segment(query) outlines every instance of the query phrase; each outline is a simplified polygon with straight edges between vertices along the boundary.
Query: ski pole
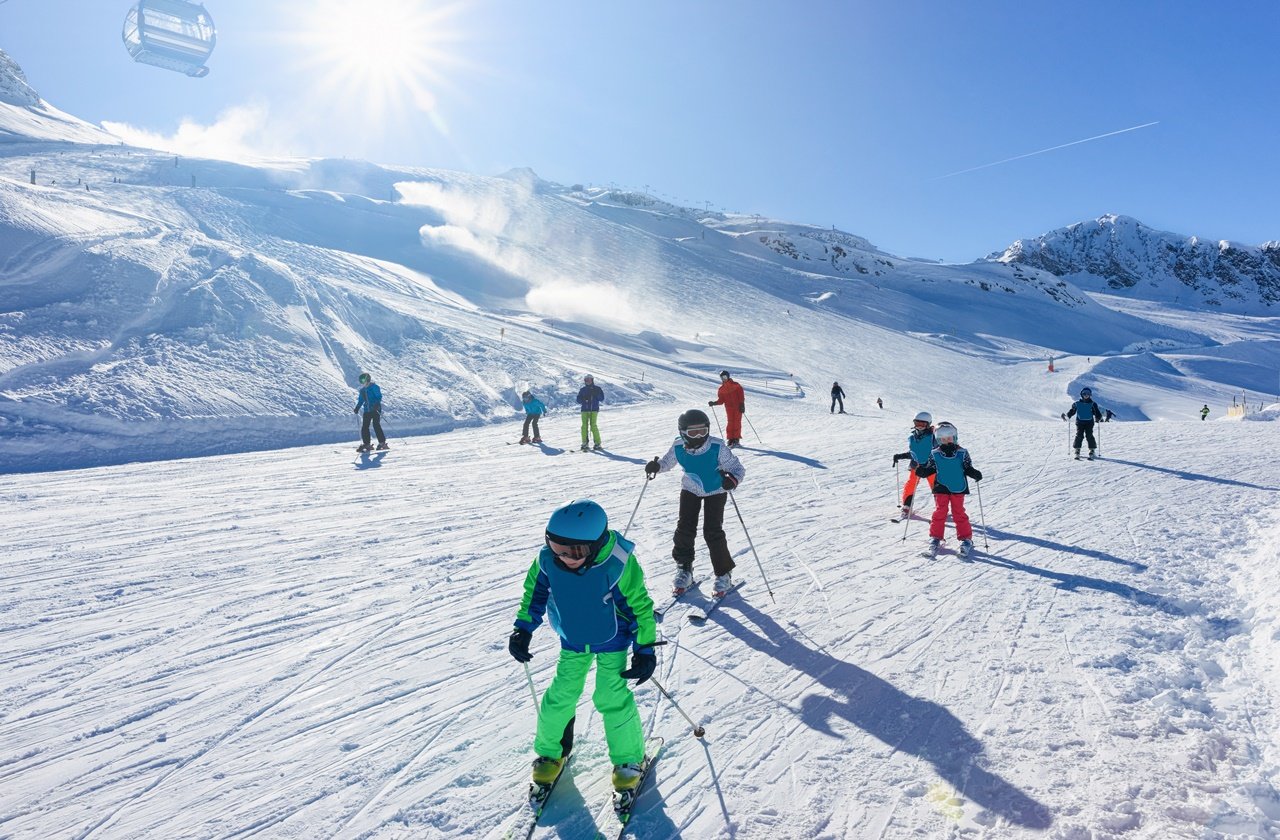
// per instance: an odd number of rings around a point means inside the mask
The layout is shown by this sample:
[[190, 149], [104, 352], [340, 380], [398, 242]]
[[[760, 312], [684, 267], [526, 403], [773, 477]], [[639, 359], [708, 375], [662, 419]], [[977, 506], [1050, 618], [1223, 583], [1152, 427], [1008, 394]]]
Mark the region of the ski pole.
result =
[[626, 526], [621, 534], [624, 538], [631, 525], [637, 512], [648, 484], [652, 479], [650, 476], [646, 475], [644, 484], [638, 499]]
[[900, 506], [901, 498], [902, 500], [901, 489], [900, 468], [897, 461], [894, 461], [895, 473], [895, 504]]
[[1101, 419], [1095, 424], [1097, 433], [1097, 454], [1100, 456], [1102, 452], [1102, 442]]
[[742, 417], [747, 420], [747, 422], [753, 433], [757, 437], [757, 441], [763, 446], [764, 445], [762, 440], [754, 428], [754, 427], [749, 418], [743, 413]]
[[727, 493], [733, 505], [744, 530], [749, 546], [756, 560], [772, 602], [776, 604], [776, 600], [774, 597], [758, 554], [755, 549], [744, 521], [732, 492], [728, 491]]
[[712, 405], [713, 412], [713, 417], [715, 418], [721, 439], [724, 437], [723, 427], [721, 425], [718, 414], [714, 405]]
[[984, 551], [989, 551], [989, 544], [987, 536], [987, 528], [985, 524], [985, 517], [982, 500], [981, 491], [981, 481], [975, 481], [980, 511], [980, 520], [982, 528], [984, 540]]
[[540, 720], [540, 706], [532, 678], [531, 671], [527, 662], [523, 663], [523, 665], [528, 685], [535, 708], [536, 714]]
[[701, 725], [696, 724], [682, 708], [672, 695], [663, 687], [656, 677], [651, 677], [650, 679], [663, 696], [670, 701], [676, 710], [688, 721], [692, 728], [693, 734], [696, 738], [700, 739], [704, 737], [705, 731]]

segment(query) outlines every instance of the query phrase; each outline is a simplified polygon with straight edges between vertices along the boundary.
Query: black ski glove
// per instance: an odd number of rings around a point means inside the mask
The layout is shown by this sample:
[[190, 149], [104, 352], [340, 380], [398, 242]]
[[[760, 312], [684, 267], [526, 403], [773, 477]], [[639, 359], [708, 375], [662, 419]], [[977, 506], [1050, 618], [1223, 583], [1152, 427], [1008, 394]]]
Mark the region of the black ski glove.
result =
[[659, 459], [655, 457], [650, 461], [646, 463], [644, 468], [647, 476], [652, 478], [658, 475], [661, 469]]
[[968, 474], [971, 477], [976, 481], [981, 481], [983, 477], [982, 472], [974, 468], [969, 471]]
[[529, 646], [531, 639], [531, 632], [521, 629], [515, 629], [509, 637], [508, 648], [510, 655], [519, 662], [524, 663], [531, 661], [532, 656], [529, 650]]
[[1065, 413], [1063, 413], [1060, 415], [1062, 420], [1066, 421], [1068, 419]]
[[731, 491], [737, 487], [739, 482], [737, 478], [730, 473], [724, 471], [720, 471], [722, 478], [722, 490]]
[[713, 407], [717, 404], [716, 401], [709, 401], [708, 404], [709, 407]]
[[624, 679], [636, 679], [638, 685], [643, 683], [652, 677], [656, 669], [657, 659], [654, 653], [648, 648], [635, 650], [631, 659], [631, 667], [620, 672], [620, 676]]
[[931, 474], [932, 474], [926, 465], [921, 465], [916, 467], [914, 471], [917, 476], [923, 478], [927, 478]]
[[895, 453], [893, 456], [893, 465], [896, 466], [902, 458], [901, 453]]
[[357, 414], [357, 416], [360, 412], [360, 411], [359, 407], [355, 407], [354, 409], [353, 407], [353, 413]]
[[740, 405], [740, 413], [744, 415], [745, 415], [745, 404]]

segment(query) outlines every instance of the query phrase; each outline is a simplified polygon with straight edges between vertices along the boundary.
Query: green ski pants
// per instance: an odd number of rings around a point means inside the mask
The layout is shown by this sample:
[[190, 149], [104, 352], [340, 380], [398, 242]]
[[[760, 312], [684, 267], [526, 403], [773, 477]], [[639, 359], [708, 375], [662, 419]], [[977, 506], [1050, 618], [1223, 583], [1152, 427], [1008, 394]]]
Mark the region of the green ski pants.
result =
[[594, 438], [594, 442], [597, 446], [601, 444], [601, 438], [597, 423], [598, 411], [583, 411], [581, 414], [581, 438], [584, 445], [588, 444], [588, 428]]
[[618, 674], [627, 667], [627, 651], [593, 654], [561, 650], [555, 676], [543, 695], [534, 746], [537, 755], [553, 758], [562, 757], [561, 741], [565, 728], [576, 713], [576, 708], [593, 661], [597, 664], [595, 688], [592, 697], [593, 703], [602, 716], [611, 764], [619, 764], [643, 761], [644, 755], [644, 738], [638, 711], [631, 688]]

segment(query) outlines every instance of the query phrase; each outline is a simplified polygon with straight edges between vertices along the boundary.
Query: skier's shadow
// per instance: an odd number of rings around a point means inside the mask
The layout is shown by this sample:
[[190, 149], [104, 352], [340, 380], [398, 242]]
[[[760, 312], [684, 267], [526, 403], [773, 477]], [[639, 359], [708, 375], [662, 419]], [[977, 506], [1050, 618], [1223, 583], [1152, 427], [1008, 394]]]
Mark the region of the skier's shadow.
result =
[[1164, 473], [1189, 481], [1205, 481], [1239, 487], [1275, 492], [1280, 492], [1280, 488], [1264, 486], [1242, 481], [1179, 470], [1130, 461], [1107, 456], [1103, 460], [1112, 463], [1116, 463]]
[[1149, 566], [1135, 561], [1126, 560], [1104, 552], [1063, 544], [1040, 538], [1005, 531], [989, 527], [985, 530], [987, 535], [994, 539], [1010, 541], [1017, 541], [1061, 552], [1075, 554], [1102, 561], [1127, 566], [1138, 571], [1146, 571]]
[[[824, 686], [828, 691], [808, 694], [801, 700], [800, 717], [811, 729], [839, 738], [828, 721], [835, 714], [883, 742], [891, 751], [910, 753], [929, 763], [951, 786], [986, 809], [1019, 826], [1045, 830], [1052, 822], [1049, 809], [1009, 782], [982, 767], [984, 749], [980, 741], [966, 731], [964, 724], [942, 705], [907, 694], [872, 673], [799, 641], [769, 617], [739, 598], [716, 612], [712, 618], [747, 646], [767, 654]], [[764, 634], [747, 627], [731, 613], [736, 610]]]
[[376, 469], [382, 465], [382, 461], [386, 454], [385, 450], [384, 452], [366, 453], [360, 453], [360, 460], [354, 463], [354, 469], [361, 470]]
[[543, 453], [544, 454], [553, 456], [563, 454], [565, 450], [560, 448], [552, 447], [544, 443], [536, 444]]
[[790, 453], [751, 447], [742, 446], [738, 447], [744, 451], [757, 453], [774, 457], [784, 460], [797, 462], [816, 469], [828, 469], [823, 463], [814, 459]]
[[597, 454], [601, 455], [611, 460], [639, 465], [643, 466], [646, 462], [645, 460], [623, 456], [606, 450], [600, 450]]
[[1054, 586], [1066, 591], [1089, 589], [1116, 595], [1141, 605], [1153, 608], [1172, 616], [1187, 616], [1186, 610], [1164, 598], [1122, 583], [1081, 575], [1057, 572], [1033, 566], [993, 554], [985, 553], [975, 553], [968, 559], [1001, 568], [1024, 572], [1055, 581]]

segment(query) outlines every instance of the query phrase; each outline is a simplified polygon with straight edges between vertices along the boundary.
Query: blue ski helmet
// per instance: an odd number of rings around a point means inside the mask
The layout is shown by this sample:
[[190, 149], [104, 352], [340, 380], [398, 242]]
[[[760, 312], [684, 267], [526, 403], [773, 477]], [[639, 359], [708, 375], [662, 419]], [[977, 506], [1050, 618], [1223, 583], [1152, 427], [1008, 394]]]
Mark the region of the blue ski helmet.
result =
[[362, 385], [371, 381], [371, 375], [365, 372], [361, 372], [358, 377], [358, 380]]
[[588, 558], [593, 559], [609, 538], [607, 514], [599, 504], [589, 499], [577, 499], [564, 504], [553, 512], [546, 526], [545, 540], [567, 546], [590, 546]]

